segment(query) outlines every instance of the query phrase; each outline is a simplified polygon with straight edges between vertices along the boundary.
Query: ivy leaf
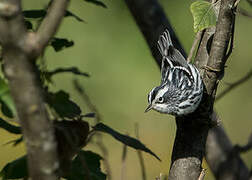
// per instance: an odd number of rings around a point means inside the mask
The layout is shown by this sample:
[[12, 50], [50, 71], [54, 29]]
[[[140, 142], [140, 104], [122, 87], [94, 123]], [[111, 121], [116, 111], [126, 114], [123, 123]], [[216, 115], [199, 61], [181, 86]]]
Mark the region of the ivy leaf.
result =
[[0, 128], [2, 128], [11, 133], [16, 134], [21, 134], [22, 132], [21, 131], [21, 127], [13, 125], [9, 123], [1, 118], [0, 119]]
[[0, 79], [0, 98], [1, 110], [5, 116], [10, 117], [8, 118], [13, 118], [16, 113], [16, 111], [14, 103], [12, 98], [10, 92], [8, 85], [3, 79]]
[[63, 38], [59, 38], [53, 37], [50, 44], [52, 46], [56, 52], [63, 50], [65, 48], [72, 47], [74, 44], [74, 42], [70, 40]]
[[122, 134], [114, 130], [108, 126], [102, 123], [98, 123], [92, 128], [97, 131], [104, 132], [111, 135], [112, 136], [116, 139], [124, 144], [137, 150], [141, 150], [148, 153], [152, 155], [157, 159], [160, 161], [161, 161], [159, 157], [149, 149], [142, 143], [138, 140], [129, 136], [125, 135]]
[[200, 1], [193, 2], [190, 7], [191, 12], [193, 16], [194, 22], [194, 32], [198, 32], [203, 30], [209, 27], [217, 25], [216, 24], [217, 19], [216, 14], [214, 8], [214, 4], [212, 4], [209, 2], [200, 0]]
[[107, 6], [102, 2], [98, 0], [84, 0], [87, 2], [92, 3], [98, 6], [100, 6], [104, 8], [107, 8]]
[[61, 118], [67, 118], [71, 119], [77, 117], [79, 117], [81, 113], [81, 109], [80, 108], [77, 104], [70, 100], [70, 98], [69, 94], [61, 90], [55, 93], [53, 93], [49, 92], [46, 97], [47, 102], [55, 111]]
[[1, 176], [3, 180], [10, 179], [19, 179], [28, 177], [27, 162], [27, 156], [25, 155], [5, 165], [3, 169], [2, 169], [0, 173], [0, 178]]
[[[87, 179], [87, 172], [90, 176], [90, 179], [95, 180], [106, 180], [106, 175], [102, 172], [100, 167], [101, 165], [100, 161], [102, 158], [101, 156], [97, 154], [90, 151], [82, 151], [84, 150], [80, 151], [76, 158], [73, 160], [70, 174], [64, 178], [68, 179], [66, 180], [74, 180]], [[85, 165], [87, 166], [85, 169]]]

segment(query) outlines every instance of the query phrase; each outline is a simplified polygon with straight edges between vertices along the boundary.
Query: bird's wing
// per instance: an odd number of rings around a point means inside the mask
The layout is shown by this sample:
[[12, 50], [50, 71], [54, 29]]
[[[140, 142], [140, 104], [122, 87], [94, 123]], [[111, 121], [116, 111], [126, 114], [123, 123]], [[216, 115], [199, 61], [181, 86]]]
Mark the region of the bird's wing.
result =
[[173, 67], [174, 67], [172, 63], [167, 57], [163, 57], [161, 67], [161, 86], [167, 79], [167, 77], [169, 73], [169, 70]]

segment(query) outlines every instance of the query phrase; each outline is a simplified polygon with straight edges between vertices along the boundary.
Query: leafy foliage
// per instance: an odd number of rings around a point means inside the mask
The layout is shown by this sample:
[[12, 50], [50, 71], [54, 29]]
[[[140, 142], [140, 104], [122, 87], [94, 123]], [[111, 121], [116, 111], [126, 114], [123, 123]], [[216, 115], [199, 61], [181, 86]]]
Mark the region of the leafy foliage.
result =
[[27, 162], [27, 156], [23, 156], [5, 165], [3, 169], [2, 169], [0, 173], [0, 178], [1, 176], [3, 180], [10, 179], [19, 179], [23, 178], [28, 177]]
[[77, 157], [73, 160], [72, 165], [71, 172], [68, 176], [64, 177], [68, 180], [74, 180], [87, 179], [87, 177], [89, 177], [93, 180], [106, 180], [106, 175], [101, 171], [100, 164], [101, 166], [100, 161], [103, 158], [97, 154], [90, 151], [80, 151]]
[[[39, 9], [37, 10], [27, 10], [23, 11], [23, 15], [25, 18], [34, 19], [41, 19], [45, 17], [47, 13], [48, 12], [44, 9]], [[65, 17], [72, 17], [76, 19], [76, 20], [80, 22], [84, 22], [85, 21], [73, 13], [67, 10], [65, 13]]]
[[128, 146], [138, 150], [141, 150], [148, 153], [152, 155], [160, 161], [161, 161], [159, 157], [154, 153], [138, 140], [129, 136], [125, 135], [122, 134], [114, 130], [108, 126], [102, 123], [97, 123], [93, 128], [94, 130], [107, 133], [108, 134], [109, 134], [119, 141]]
[[21, 131], [21, 127], [17, 126], [15, 126], [9, 123], [1, 118], [0, 119], [0, 127], [11, 133], [16, 134], [21, 134], [22, 132]]
[[190, 9], [193, 16], [194, 22], [194, 31], [197, 32], [202, 31], [202, 30], [211, 26], [215, 26], [216, 25], [216, 21], [217, 19], [216, 14], [214, 8], [214, 4], [211, 3], [206, 1], [198, 0], [200, 1], [193, 2], [191, 5]]
[[[71, 169], [68, 175], [64, 177], [68, 180], [78, 180], [85, 179], [89, 176], [93, 180], [106, 180], [106, 176], [101, 170], [101, 165], [100, 160], [103, 158], [97, 154], [90, 151], [80, 151], [76, 157], [74, 159], [71, 164]], [[0, 173], [0, 178], [1, 176], [3, 180], [12, 179], [19, 179], [28, 177], [27, 160], [27, 156], [25, 155], [5, 165], [3, 169], [2, 169]]]
[[81, 110], [79, 106], [77, 104], [70, 100], [70, 95], [62, 90], [59, 91], [55, 93], [48, 92], [46, 99], [51, 108], [53, 108], [58, 115], [62, 118], [68, 118], [70, 119], [78, 117], [81, 115]]
[[4, 80], [0, 78], [0, 98], [1, 110], [4, 115], [10, 118], [13, 118], [16, 113], [16, 111], [14, 103], [12, 98], [10, 92], [8, 85]]
[[58, 52], [64, 49], [65, 48], [71, 47], [75, 44], [74, 43], [73, 41], [70, 41], [64, 38], [59, 38], [53, 37], [55, 38], [52, 38], [50, 45], [53, 47], [56, 52]]
[[[37, 64], [38, 75], [41, 79], [41, 85], [44, 89], [45, 100], [49, 107], [48, 109], [52, 110], [52, 115], [54, 131], [58, 146], [57, 150], [59, 157], [61, 170], [64, 171], [64, 167], [68, 167], [67, 173], [62, 175], [68, 180], [78, 180], [82, 179], [105, 180], [107, 176], [101, 170], [101, 163], [102, 157], [94, 152], [81, 150], [88, 142], [90, 134], [89, 125], [86, 121], [80, 120], [83, 118], [94, 118], [96, 114], [94, 113], [88, 113], [83, 115], [80, 107], [75, 102], [70, 99], [70, 95], [66, 92], [62, 90], [55, 92], [49, 92], [49, 86], [45, 82], [50, 82], [52, 77], [57, 74], [64, 73], [71, 73], [80, 76], [89, 77], [88, 73], [83, 72], [76, 67], [64, 68], [61, 67], [51, 71], [42, 68], [41, 64]], [[100, 123], [93, 127], [93, 130], [107, 133], [113, 136], [117, 140], [135, 149], [145, 151], [160, 160], [159, 157], [138, 140], [129, 136], [121, 134], [104, 124]], [[19, 179], [28, 177], [27, 156], [23, 156], [5, 165], [0, 174], [3, 180], [8, 179]], [[0, 97], [1, 109], [4, 115], [11, 118], [16, 115], [16, 110], [9, 91], [8, 84], [2, 79], [0, 79]], [[40, 25], [40, 21], [47, 15], [47, 7], [46, 9], [28, 10], [22, 12], [25, 19], [25, 25], [28, 30], [35, 31], [35, 22]], [[53, 37], [50, 42], [50, 44], [57, 53], [67, 48], [75, 45], [73, 41], [66, 38], [61, 38]], [[13, 125], [0, 118], [0, 127], [13, 134], [22, 134], [21, 127]], [[101, 0], [83, 0], [89, 3], [91, 3], [104, 8], [108, 8]], [[69, 11], [65, 11], [65, 17], [71, 17], [80, 22], [84, 22], [84, 20], [76, 15]], [[16, 145], [24, 140], [22, 135], [21, 137], [11, 142]], [[61, 122], [56, 120], [61, 119]]]
[[100, 6], [104, 8], [107, 8], [107, 6], [102, 2], [98, 0], [86, 0], [84, 1], [89, 2], [94, 4], [98, 6]]
[[90, 118], [94, 118], [95, 117], [95, 113], [88, 113], [84, 115], [81, 115], [82, 119], [84, 117]]

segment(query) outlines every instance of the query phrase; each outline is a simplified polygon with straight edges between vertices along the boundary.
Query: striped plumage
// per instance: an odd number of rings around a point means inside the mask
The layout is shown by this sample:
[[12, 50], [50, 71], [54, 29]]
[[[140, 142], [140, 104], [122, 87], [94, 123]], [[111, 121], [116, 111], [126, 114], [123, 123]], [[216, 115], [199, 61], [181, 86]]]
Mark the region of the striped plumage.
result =
[[160, 52], [162, 56], [161, 77], [161, 82], [160, 86], [154, 87], [149, 94], [148, 99], [149, 105], [146, 110], [146, 112], [152, 109], [162, 113], [171, 114], [177, 116], [185, 115], [191, 113], [196, 110], [201, 100], [203, 92], [203, 84], [199, 72], [195, 66], [188, 63], [183, 56], [173, 45], [168, 31], [166, 30], [160, 37], [158, 43], [158, 47]]

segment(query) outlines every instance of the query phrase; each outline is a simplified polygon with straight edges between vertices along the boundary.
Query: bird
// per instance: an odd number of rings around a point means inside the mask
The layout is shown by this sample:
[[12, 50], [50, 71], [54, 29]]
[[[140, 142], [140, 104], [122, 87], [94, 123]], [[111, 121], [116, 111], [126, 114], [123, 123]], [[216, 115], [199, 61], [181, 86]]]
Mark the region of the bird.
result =
[[161, 81], [160, 85], [155, 87], [149, 92], [148, 97], [148, 102], [149, 104], [145, 111], [146, 113], [152, 109], [159, 112], [176, 116], [183, 116], [191, 113], [195, 111], [199, 105], [201, 101], [203, 94], [203, 82], [201, 78], [200, 74], [197, 68], [192, 64], [188, 63], [182, 54], [175, 48], [173, 44], [168, 30], [166, 29], [160, 36], [157, 45], [158, 49], [162, 56], [161, 73]]

